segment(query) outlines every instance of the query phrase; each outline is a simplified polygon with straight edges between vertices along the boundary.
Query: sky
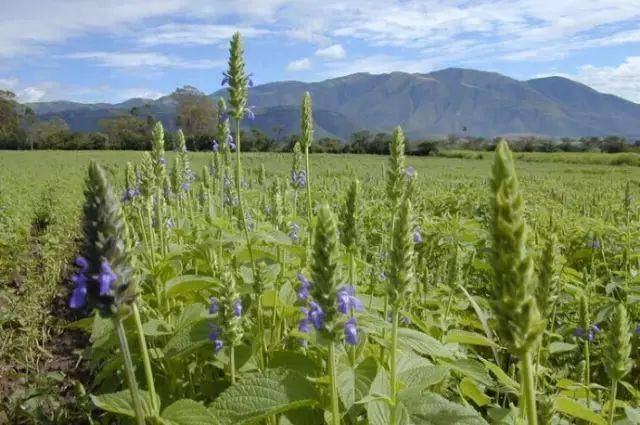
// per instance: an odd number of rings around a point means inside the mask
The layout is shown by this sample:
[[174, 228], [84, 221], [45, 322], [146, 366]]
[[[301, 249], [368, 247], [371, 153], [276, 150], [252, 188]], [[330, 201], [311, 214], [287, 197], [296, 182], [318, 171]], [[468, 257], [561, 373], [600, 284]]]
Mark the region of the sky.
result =
[[317, 81], [358, 72], [383, 73], [394, 71], [425, 73], [451, 66], [493, 71], [521, 80], [559, 74], [640, 104], [640, 0], [298, 0], [0, 0], [0, 89], [12, 90], [22, 102], [69, 100], [84, 102], [118, 102], [134, 97], [156, 98], [172, 92], [177, 86], [192, 85], [207, 93], [217, 90], [226, 64], [229, 37], [237, 30], [244, 36], [247, 67], [257, 84], [286, 80]]

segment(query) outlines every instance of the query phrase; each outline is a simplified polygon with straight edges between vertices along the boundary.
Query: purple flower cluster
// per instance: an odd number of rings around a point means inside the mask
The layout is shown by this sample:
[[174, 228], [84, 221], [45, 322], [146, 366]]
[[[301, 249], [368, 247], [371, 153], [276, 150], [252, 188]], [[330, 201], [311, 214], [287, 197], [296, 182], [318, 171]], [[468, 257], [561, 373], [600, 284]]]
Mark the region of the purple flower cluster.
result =
[[189, 183], [185, 182], [180, 185], [180, 186], [182, 190], [186, 192], [189, 191], [190, 186]]
[[[302, 333], [309, 333], [311, 324], [316, 330], [320, 330], [324, 328], [324, 324], [325, 314], [321, 306], [315, 301], [309, 301], [309, 308], [301, 307], [300, 311], [304, 314], [298, 328]], [[337, 292], [336, 297], [337, 311], [345, 315], [352, 313], [352, 311], [363, 311], [364, 307], [361, 301], [355, 295], [355, 288], [349, 285], [345, 285]], [[358, 344], [357, 329], [357, 322], [355, 317], [351, 317], [346, 322], [344, 326], [344, 333], [347, 344], [354, 345]], [[311, 283], [303, 274], [299, 273], [297, 277], [300, 283], [300, 287], [297, 294], [300, 301], [307, 301], [309, 298], [309, 291], [311, 287]], [[305, 340], [302, 345], [306, 344]]]
[[578, 338], [584, 339], [590, 341], [594, 340], [596, 335], [601, 331], [601, 327], [597, 324], [594, 324], [590, 329], [586, 330], [582, 327], [578, 327], [574, 330], [573, 335]]
[[306, 170], [301, 170], [298, 172], [292, 169], [291, 174], [291, 182], [292, 186], [299, 188], [305, 188], [307, 183], [307, 179]]
[[242, 316], [243, 308], [242, 303], [240, 299], [238, 299], [233, 302], [233, 314], [235, 317], [239, 317]]
[[218, 142], [214, 139], [212, 142], [211, 147], [213, 152], [219, 152], [219, 146]]
[[139, 188], [135, 188], [133, 189], [128, 189], [124, 191], [121, 197], [121, 202], [125, 202], [129, 201], [138, 196], [142, 193], [141, 192]]
[[246, 118], [252, 121], [255, 119], [254, 106], [248, 106], [250, 107], [246, 107], [244, 112]]
[[415, 173], [415, 168], [411, 166], [407, 167], [404, 171], [405, 172], [405, 176], [410, 179], [414, 177]]
[[236, 149], [236, 145], [234, 141], [233, 136], [231, 136], [230, 133], [227, 137], [227, 143], [229, 147], [230, 150], [233, 151]]
[[209, 335], [209, 339], [214, 343], [214, 353], [218, 353], [223, 347], [223, 343], [221, 339], [219, 338], [220, 334], [220, 331], [217, 325], [212, 323], [210, 326], [211, 330]]
[[89, 280], [93, 279], [98, 285], [99, 296], [107, 296], [111, 290], [111, 286], [117, 279], [117, 275], [114, 273], [108, 260], [103, 259], [100, 265], [100, 269], [98, 275], [88, 276], [88, 272], [90, 267], [89, 263], [85, 257], [77, 256], [75, 263], [79, 270], [70, 278], [75, 285], [69, 301], [69, 307], [73, 309], [78, 309], [86, 306]]

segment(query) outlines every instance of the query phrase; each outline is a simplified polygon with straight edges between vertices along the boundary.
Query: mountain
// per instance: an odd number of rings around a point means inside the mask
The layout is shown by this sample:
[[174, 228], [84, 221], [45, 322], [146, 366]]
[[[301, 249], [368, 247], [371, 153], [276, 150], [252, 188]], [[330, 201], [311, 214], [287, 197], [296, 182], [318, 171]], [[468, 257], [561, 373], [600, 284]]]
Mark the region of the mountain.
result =
[[[410, 138], [459, 134], [466, 128], [467, 134], [490, 137], [507, 134], [528, 134], [558, 137], [569, 136], [600, 136], [614, 134], [630, 137], [640, 135], [640, 105], [612, 95], [600, 93], [584, 85], [565, 78], [551, 77], [520, 81], [497, 73], [455, 68], [450, 68], [426, 74], [394, 72], [386, 74], [359, 73], [314, 83], [287, 81], [264, 84], [249, 89], [249, 104], [256, 106], [256, 121], [247, 124], [273, 135], [274, 127], [281, 126], [282, 135], [297, 133], [300, 119], [299, 106], [304, 92], [309, 91], [312, 96], [318, 137], [328, 136], [346, 138], [355, 130], [388, 131], [400, 124]], [[86, 105], [70, 102], [49, 102], [30, 104], [42, 119], [58, 115], [65, 119], [74, 130], [99, 130], [99, 119], [126, 112], [136, 105], [144, 114], [150, 113], [162, 120], [169, 129], [175, 129], [176, 102], [169, 95], [156, 100], [134, 99], [118, 104], [94, 104]], [[213, 98], [226, 95], [226, 89], [209, 95]]]

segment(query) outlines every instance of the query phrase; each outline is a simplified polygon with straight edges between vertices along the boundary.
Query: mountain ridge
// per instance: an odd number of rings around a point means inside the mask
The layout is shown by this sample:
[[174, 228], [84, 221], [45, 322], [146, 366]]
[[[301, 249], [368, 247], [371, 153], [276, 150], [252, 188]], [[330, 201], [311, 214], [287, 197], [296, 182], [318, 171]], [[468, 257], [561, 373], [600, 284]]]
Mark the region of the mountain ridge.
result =
[[[316, 82], [304, 82], [292, 80], [262, 84], [249, 89], [249, 104], [256, 107], [257, 117], [254, 123], [244, 122], [247, 127], [256, 127], [269, 133], [276, 124], [276, 116], [283, 119], [284, 135], [296, 133], [299, 117], [299, 106], [304, 92], [309, 91], [312, 96], [318, 126], [318, 138], [322, 134], [330, 137], [347, 138], [354, 130], [387, 131], [400, 124], [410, 138], [421, 138], [460, 134], [492, 137], [507, 134], [528, 134], [553, 137], [602, 136], [612, 134], [629, 137], [640, 135], [640, 105], [614, 95], [601, 93], [581, 83], [559, 76], [536, 78], [522, 81], [494, 72], [460, 68], [447, 68], [427, 73], [407, 73], [398, 71], [384, 74], [356, 73]], [[147, 108], [146, 112], [156, 115], [170, 129], [175, 129], [176, 101], [169, 95], [154, 100], [137, 98], [114, 104], [102, 103], [90, 104], [62, 101], [29, 104], [43, 120], [57, 115], [70, 122], [71, 129], [82, 131], [99, 130], [99, 119], [123, 113], [134, 106]], [[226, 95], [226, 88], [207, 95], [213, 98]]]

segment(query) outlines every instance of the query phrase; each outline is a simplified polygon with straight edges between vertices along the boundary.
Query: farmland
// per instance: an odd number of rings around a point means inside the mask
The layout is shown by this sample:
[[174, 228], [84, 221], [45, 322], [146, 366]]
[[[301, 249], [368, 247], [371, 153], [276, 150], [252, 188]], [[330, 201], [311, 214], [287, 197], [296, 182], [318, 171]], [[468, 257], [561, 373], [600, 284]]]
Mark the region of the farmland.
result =
[[[168, 198], [160, 210], [149, 206], [143, 194], [121, 203], [127, 165], [143, 169], [142, 152], [41, 152], [3, 152], [0, 156], [1, 308], [2, 342], [0, 354], [5, 416], [26, 422], [108, 421], [134, 415], [116, 332], [109, 317], [92, 316], [89, 309], [70, 312], [66, 305], [73, 287], [76, 254], [83, 251], [82, 220], [86, 174], [91, 159], [103, 166], [123, 209], [127, 231], [123, 233], [137, 289], [137, 303], [159, 407], [153, 407], [133, 315], [123, 319], [147, 416], [161, 413], [168, 423], [240, 423], [253, 417], [269, 423], [330, 423], [333, 408], [326, 336], [312, 322], [304, 333], [299, 273], [312, 280], [316, 245], [308, 245], [306, 188], [291, 184], [293, 154], [242, 154], [244, 209], [251, 222], [248, 233], [260, 277], [256, 283], [247, 246], [233, 206], [224, 202], [225, 183], [209, 175], [216, 154], [221, 165], [223, 153], [166, 153], [166, 162], [193, 170], [197, 176], [177, 198]], [[435, 423], [439, 420], [461, 423], [518, 423], [520, 379], [517, 357], [510, 355], [492, 309], [490, 180], [494, 153], [484, 153], [481, 158], [406, 158], [405, 168], [413, 167], [410, 190], [413, 279], [394, 320], [387, 284], [393, 273], [392, 211], [388, 204], [389, 156], [311, 154], [309, 163], [313, 222], [317, 224], [323, 202], [337, 221], [338, 239], [332, 259], [340, 284], [352, 284], [363, 308], [348, 311], [357, 319], [357, 341], [353, 346], [339, 323], [333, 345], [338, 411], [343, 423], [389, 423], [392, 410], [382, 396], [389, 393], [389, 374], [396, 373], [400, 400], [420, 407], [420, 399], [433, 408], [423, 421], [409, 411], [409, 423]], [[617, 387], [615, 420], [632, 424], [638, 414], [638, 357], [639, 292], [637, 279], [639, 214], [636, 201], [640, 171], [633, 166], [596, 164], [613, 156], [596, 154], [586, 159], [580, 154], [555, 154], [550, 162], [541, 155], [518, 154], [515, 161], [529, 234], [527, 245], [533, 259], [535, 280], [544, 280], [544, 270], [551, 270], [555, 289], [546, 327], [534, 352], [539, 423], [607, 423], [612, 384], [608, 372], [615, 305], [626, 304], [631, 342], [630, 367]], [[344, 244], [349, 214], [344, 207], [353, 180], [360, 181], [356, 225], [356, 248]], [[265, 402], [242, 405], [240, 396], [268, 386], [269, 396], [257, 394]], [[390, 345], [394, 321], [397, 325], [396, 369], [392, 373]], [[243, 307], [238, 317], [224, 305], [238, 300]], [[211, 296], [221, 305], [211, 314]], [[221, 332], [210, 340], [213, 322]], [[61, 392], [78, 403], [58, 399]]]

